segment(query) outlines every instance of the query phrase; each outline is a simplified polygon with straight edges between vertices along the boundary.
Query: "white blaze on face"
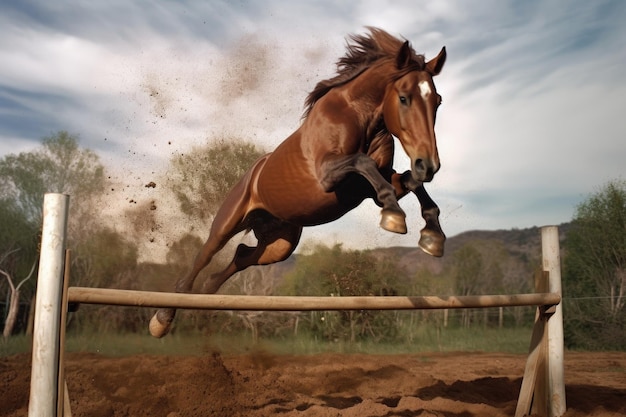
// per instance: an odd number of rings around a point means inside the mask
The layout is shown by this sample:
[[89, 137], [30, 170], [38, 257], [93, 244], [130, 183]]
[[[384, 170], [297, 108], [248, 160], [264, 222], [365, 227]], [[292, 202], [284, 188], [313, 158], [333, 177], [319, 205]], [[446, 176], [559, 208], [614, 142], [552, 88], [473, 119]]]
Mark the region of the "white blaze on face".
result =
[[420, 81], [418, 85], [422, 98], [425, 100], [429, 97], [432, 92], [430, 85], [427, 81]]

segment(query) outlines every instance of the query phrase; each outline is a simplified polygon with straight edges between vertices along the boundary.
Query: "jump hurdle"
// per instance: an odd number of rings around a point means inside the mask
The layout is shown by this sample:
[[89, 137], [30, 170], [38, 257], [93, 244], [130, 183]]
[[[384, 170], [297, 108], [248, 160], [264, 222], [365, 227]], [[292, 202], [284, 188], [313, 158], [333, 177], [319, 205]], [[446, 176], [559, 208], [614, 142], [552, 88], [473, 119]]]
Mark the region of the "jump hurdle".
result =
[[187, 309], [285, 311], [447, 309], [517, 306], [537, 306], [537, 313], [515, 416], [522, 417], [531, 413], [547, 417], [558, 417], [564, 415], [566, 408], [563, 369], [563, 333], [558, 229], [553, 225], [541, 229], [543, 273], [536, 285], [538, 293], [529, 294], [463, 296], [298, 297], [276, 296], [252, 296], [181, 294], [79, 287], [68, 287], [69, 269], [65, 251], [69, 201], [69, 196], [61, 194], [46, 194], [44, 200], [44, 213], [33, 339], [29, 417], [52, 417], [71, 416], [63, 369], [64, 330], [68, 303], [77, 303], [162, 308], [173, 307]]

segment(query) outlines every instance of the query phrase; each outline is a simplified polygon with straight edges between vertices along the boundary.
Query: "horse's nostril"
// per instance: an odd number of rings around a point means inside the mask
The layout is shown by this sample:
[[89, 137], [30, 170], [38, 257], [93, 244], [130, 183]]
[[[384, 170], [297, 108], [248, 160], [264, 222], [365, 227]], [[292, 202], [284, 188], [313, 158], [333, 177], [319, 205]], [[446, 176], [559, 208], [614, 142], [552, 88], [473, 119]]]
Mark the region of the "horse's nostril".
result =
[[422, 181], [431, 181], [436, 171], [432, 164], [423, 159], [419, 158], [415, 160], [413, 167], [414, 176], [417, 180]]
[[424, 159], [416, 159], [414, 165], [413, 169], [417, 174], [422, 175], [426, 172], [426, 165], [423, 160]]

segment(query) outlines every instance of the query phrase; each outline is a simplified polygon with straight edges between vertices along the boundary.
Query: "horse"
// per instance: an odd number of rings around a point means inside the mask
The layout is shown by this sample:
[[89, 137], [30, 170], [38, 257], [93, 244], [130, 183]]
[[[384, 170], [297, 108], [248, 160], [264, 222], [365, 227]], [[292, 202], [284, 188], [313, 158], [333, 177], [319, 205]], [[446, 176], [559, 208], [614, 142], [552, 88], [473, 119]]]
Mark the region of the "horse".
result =
[[[378, 206], [382, 207], [380, 225], [385, 230], [402, 234], [407, 232], [406, 216], [397, 201], [411, 191], [418, 197], [425, 222], [418, 245], [422, 250], [434, 256], [442, 256], [445, 237], [439, 223], [439, 209], [422, 185], [432, 180], [440, 167], [434, 128], [437, 110], [442, 101], [432, 79], [440, 73], [446, 59], [445, 46], [430, 62], [415, 52], [408, 41], [397, 38], [379, 28], [367, 27], [367, 33], [349, 35], [346, 42], [346, 54], [337, 61], [337, 72], [334, 77], [319, 82], [306, 99], [301, 126], [271, 152], [258, 159], [227, 195], [215, 215], [208, 238], [196, 256], [191, 271], [176, 282], [175, 292], [191, 292], [195, 277], [238, 232], [253, 232], [257, 240], [257, 247], [239, 244], [231, 261], [222, 271], [212, 274], [202, 286], [202, 293], [214, 293], [234, 274], [252, 265], [265, 265], [285, 260], [293, 253], [300, 239], [303, 228], [334, 221], [356, 207], [366, 198], [372, 198]], [[167, 334], [175, 315], [175, 308], [158, 309], [150, 321], [149, 330], [155, 338]], [[410, 160], [410, 169], [401, 174], [393, 170], [394, 136], [398, 139]]]

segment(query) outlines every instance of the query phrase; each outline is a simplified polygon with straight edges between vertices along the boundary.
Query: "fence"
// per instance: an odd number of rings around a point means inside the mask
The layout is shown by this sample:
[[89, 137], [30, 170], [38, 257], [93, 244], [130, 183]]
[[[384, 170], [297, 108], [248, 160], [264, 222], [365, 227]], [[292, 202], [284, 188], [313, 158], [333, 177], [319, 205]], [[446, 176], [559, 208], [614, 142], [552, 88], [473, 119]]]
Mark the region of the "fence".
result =
[[65, 322], [68, 303], [82, 303], [124, 306], [160, 307], [219, 310], [270, 310], [293, 311], [330, 310], [380, 310], [481, 308], [511, 306], [538, 306], [527, 360], [515, 416], [520, 417], [531, 413], [542, 416], [555, 417], [563, 415], [566, 409], [563, 373], [563, 335], [561, 302], [561, 286], [558, 229], [552, 226], [542, 228], [543, 275], [537, 286], [538, 294], [459, 296], [304, 297], [179, 294], [109, 289], [69, 287], [69, 264], [65, 247], [69, 196], [60, 194], [46, 194], [44, 201], [44, 214], [33, 339], [29, 417], [57, 417], [70, 415], [69, 400], [64, 374], [64, 352]]

